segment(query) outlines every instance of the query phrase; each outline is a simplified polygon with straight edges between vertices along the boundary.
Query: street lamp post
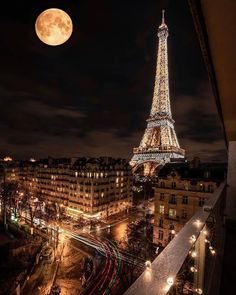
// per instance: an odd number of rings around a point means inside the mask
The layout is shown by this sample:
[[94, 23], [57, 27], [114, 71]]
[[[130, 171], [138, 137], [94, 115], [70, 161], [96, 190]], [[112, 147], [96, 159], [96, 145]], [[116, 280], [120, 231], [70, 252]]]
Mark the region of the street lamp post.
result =
[[4, 228], [7, 232], [8, 227], [7, 222], [7, 215], [6, 200], [6, 177], [5, 168], [3, 165], [3, 205], [4, 209], [3, 207], [4, 213]]
[[2, 162], [2, 173], [3, 177], [2, 188], [2, 203], [3, 217], [4, 229], [7, 230], [7, 215], [6, 200], [7, 202], [6, 197], [7, 197], [6, 192], [6, 176], [5, 167]]

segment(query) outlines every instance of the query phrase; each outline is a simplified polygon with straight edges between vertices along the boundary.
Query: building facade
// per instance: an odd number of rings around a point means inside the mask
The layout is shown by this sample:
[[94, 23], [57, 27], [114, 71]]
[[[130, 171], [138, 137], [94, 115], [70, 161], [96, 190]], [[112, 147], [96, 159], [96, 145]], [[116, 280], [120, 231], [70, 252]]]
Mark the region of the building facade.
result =
[[4, 159], [0, 159], [0, 182], [6, 181], [6, 182], [10, 183], [14, 183], [18, 182], [19, 178], [19, 164], [16, 160], [15, 162], [11, 157], [5, 157]]
[[132, 206], [132, 175], [131, 168], [126, 160], [105, 157], [101, 158], [87, 158], [65, 159], [50, 159], [34, 162], [26, 162], [21, 164], [19, 175], [19, 180], [22, 187], [26, 190], [36, 193], [42, 197], [43, 201], [47, 204], [56, 204], [65, 208], [66, 214], [76, 218], [80, 216], [87, 218], [106, 218], [111, 215], [127, 210]]
[[215, 190], [223, 180], [225, 176], [226, 165], [222, 164], [201, 164], [196, 158], [193, 162], [187, 163], [181, 163], [167, 164], [160, 170], [158, 182], [155, 186], [154, 201], [155, 206], [154, 217], [154, 227], [153, 242], [161, 246], [165, 247], [182, 228], [185, 224], [194, 214], [198, 209], [202, 207], [207, 199], [209, 199]]

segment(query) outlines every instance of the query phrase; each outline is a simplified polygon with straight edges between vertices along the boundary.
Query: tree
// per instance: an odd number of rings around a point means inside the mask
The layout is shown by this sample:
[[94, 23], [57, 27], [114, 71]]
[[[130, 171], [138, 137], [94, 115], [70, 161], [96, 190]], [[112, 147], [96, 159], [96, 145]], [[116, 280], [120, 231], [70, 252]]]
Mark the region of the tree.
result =
[[34, 219], [39, 208], [40, 208], [41, 196], [37, 192], [33, 193], [31, 193], [28, 191], [26, 191], [23, 195], [21, 202], [20, 211], [22, 215], [23, 211], [24, 211], [29, 214], [30, 220], [30, 224], [32, 228], [34, 224]]
[[1, 210], [4, 222], [4, 227], [7, 228], [7, 215], [8, 211], [12, 211], [14, 214], [16, 218], [17, 216], [17, 211], [19, 198], [18, 200], [18, 185], [15, 183], [10, 182], [6, 182], [5, 174], [5, 170], [3, 168], [3, 175], [1, 184], [0, 188], [1, 206], [2, 210]]

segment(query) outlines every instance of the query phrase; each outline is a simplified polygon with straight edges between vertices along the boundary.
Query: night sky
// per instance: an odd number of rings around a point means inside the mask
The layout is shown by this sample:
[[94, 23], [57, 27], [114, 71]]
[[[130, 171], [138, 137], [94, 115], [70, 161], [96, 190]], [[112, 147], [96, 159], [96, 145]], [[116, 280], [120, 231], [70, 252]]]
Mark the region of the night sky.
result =
[[[166, 8], [166, 22], [169, 28], [168, 48], [170, 79], [170, 94], [173, 118], [176, 122], [175, 128], [182, 148], [186, 149], [187, 157], [199, 156], [204, 160], [225, 160], [226, 156], [221, 127], [211, 91], [189, 8], [186, 0], [159, 1], [155, 0], [122, 1], [84, 0], [67, 0], [61, 1], [33, 0], [31, 1], [6, 1], [0, 13], [0, 156], [10, 155], [18, 159], [47, 157], [98, 156], [106, 155], [130, 158], [132, 154], [132, 148], [139, 145], [151, 107], [155, 73], [157, 49], [157, 29], [161, 20], [161, 10]], [[43, 10], [52, 7], [62, 8], [71, 16], [74, 26], [72, 37], [62, 46], [53, 47], [43, 44], [37, 37], [34, 30], [34, 24], [37, 17]]]

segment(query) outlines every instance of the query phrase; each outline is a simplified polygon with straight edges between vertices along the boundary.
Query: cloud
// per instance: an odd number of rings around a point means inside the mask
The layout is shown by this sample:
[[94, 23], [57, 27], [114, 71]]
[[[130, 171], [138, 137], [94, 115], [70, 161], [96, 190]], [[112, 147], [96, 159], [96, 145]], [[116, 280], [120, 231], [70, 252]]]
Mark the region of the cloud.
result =
[[[79, 3], [80, 17], [76, 16], [77, 2], [73, 1], [64, 4], [75, 21], [75, 30], [70, 41], [61, 47], [53, 48], [40, 43], [34, 32], [34, 19], [42, 8], [41, 4], [16, 4], [13, 8], [9, 1], [9, 8], [0, 19], [0, 61], [1, 65], [0, 78], [0, 153], [10, 153], [18, 157], [43, 157], [49, 154], [53, 156], [88, 155], [107, 155], [131, 157], [133, 147], [138, 146], [146, 126], [146, 122], [151, 106], [155, 74], [157, 41], [156, 30], [160, 22], [161, 14], [158, 13], [164, 5], [168, 11], [168, 23], [170, 30], [169, 45], [170, 93], [173, 117], [176, 121], [175, 127], [182, 147], [186, 149], [188, 154], [200, 153], [202, 157], [219, 157], [223, 154], [224, 146], [217, 113], [202, 62], [202, 58], [194, 33], [191, 16], [187, 4], [170, 1], [151, 1], [149, 6], [146, 1], [142, 1], [135, 6], [127, 1], [103, 3], [91, 0]], [[91, 5], [97, 7], [91, 13]]]

